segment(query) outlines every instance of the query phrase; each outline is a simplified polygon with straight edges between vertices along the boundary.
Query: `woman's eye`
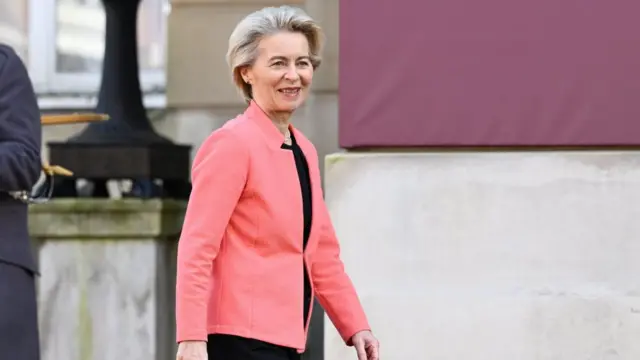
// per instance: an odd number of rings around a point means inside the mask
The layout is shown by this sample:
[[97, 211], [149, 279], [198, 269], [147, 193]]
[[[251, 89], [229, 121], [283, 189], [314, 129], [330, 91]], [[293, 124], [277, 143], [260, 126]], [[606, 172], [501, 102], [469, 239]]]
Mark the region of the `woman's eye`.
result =
[[298, 65], [298, 66], [303, 67], [307, 67], [311, 65], [308, 62], [304, 61], [303, 62], [299, 62]]
[[283, 66], [285, 65], [283, 61], [277, 61], [273, 63], [272, 66], [276, 66], [278, 67]]

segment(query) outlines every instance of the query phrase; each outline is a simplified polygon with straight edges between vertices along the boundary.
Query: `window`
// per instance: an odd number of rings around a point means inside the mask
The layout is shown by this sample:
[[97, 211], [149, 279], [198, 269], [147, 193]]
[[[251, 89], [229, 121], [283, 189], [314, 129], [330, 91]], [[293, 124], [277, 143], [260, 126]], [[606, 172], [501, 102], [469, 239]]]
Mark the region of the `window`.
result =
[[[0, 2], [0, 33], [9, 38], [8, 42], [15, 46], [25, 56], [36, 90], [40, 95], [95, 96], [99, 88], [104, 50], [105, 24], [105, 14], [101, 0], [13, 0]], [[138, 55], [141, 85], [145, 93], [160, 93], [164, 91], [165, 78], [166, 22], [169, 0], [142, 0], [138, 12]], [[10, 30], [5, 33], [5, 28]]]

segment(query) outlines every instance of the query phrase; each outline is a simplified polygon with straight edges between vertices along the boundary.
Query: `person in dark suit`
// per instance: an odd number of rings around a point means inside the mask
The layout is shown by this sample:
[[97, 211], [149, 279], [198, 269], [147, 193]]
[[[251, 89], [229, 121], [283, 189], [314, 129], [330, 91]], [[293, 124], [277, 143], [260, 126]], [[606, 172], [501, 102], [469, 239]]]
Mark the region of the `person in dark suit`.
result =
[[0, 43], [0, 357], [15, 360], [36, 360], [40, 358], [35, 277], [37, 273], [36, 262], [32, 251], [27, 225], [28, 205], [11, 197], [8, 192], [31, 190], [39, 180], [41, 168], [41, 120], [36, 96], [27, 71], [24, 64], [12, 48]]

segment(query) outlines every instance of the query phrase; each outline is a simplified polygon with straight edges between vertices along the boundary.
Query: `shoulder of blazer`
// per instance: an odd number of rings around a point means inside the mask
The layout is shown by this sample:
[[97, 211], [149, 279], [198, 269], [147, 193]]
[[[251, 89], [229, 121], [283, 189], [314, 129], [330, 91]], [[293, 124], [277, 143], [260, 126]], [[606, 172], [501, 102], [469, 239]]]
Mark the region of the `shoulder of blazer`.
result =
[[193, 161], [193, 168], [205, 158], [210, 151], [224, 143], [227, 151], [237, 155], [244, 154], [252, 154], [251, 144], [254, 144], [257, 136], [259, 136], [259, 129], [255, 128], [250, 120], [242, 115], [236, 117], [227, 121], [220, 127], [210, 133], [200, 146]]
[[3, 44], [0, 44], [0, 77], [2, 77], [6, 76], [7, 70], [8, 69], [10, 70], [13, 54], [14, 54], [13, 49]]
[[253, 120], [244, 114], [241, 114], [236, 117], [232, 119], [227, 121], [220, 129], [224, 129], [235, 136], [237, 138], [242, 141], [254, 141], [262, 135], [261, 130]]
[[20, 62], [21, 60], [13, 48], [3, 43], [0, 43], [0, 74], [5, 71], [7, 67], [14, 66], [13, 62], [17, 61]]
[[236, 145], [242, 145], [246, 131], [241, 128], [247, 125], [241, 124], [239, 117], [237, 117], [226, 121], [222, 126], [218, 128], [213, 130], [206, 138], [200, 146], [200, 151], [205, 151], [208, 147], [212, 146], [221, 139], [233, 139], [232, 143], [233, 142], [238, 144]]
[[[3, 43], [0, 43], [0, 80], [0, 88], [0, 96], [5, 96], [9, 93], [13, 93], [15, 97], [16, 87], [26, 90], [31, 96], [33, 104], [32, 108], [36, 110], [33, 106], [36, 106], [36, 100], [28, 70], [24, 62], [14, 50], [13, 48]], [[26, 99], [26, 94], [22, 94], [19, 99]], [[40, 115], [38, 111], [37, 120], [40, 125]]]

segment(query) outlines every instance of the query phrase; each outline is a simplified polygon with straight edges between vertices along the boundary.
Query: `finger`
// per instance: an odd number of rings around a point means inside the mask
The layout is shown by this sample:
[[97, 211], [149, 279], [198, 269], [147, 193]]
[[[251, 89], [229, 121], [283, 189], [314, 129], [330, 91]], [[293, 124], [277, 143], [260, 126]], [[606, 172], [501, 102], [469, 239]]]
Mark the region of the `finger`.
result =
[[359, 341], [353, 345], [355, 346], [358, 358], [358, 360], [368, 360], [367, 357], [367, 355], [365, 349], [364, 343], [360, 341]]
[[368, 360], [379, 360], [379, 344], [377, 341], [372, 343], [367, 347], [367, 350]]

